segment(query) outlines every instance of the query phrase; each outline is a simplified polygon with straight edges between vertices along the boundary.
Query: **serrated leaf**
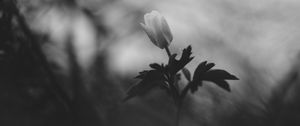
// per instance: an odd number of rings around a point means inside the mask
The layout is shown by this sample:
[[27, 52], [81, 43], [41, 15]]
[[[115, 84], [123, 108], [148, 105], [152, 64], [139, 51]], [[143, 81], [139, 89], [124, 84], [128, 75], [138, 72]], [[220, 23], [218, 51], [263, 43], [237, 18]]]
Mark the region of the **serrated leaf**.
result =
[[142, 95], [146, 93], [152, 89], [153, 88], [157, 86], [161, 85], [165, 82], [164, 77], [162, 72], [158, 70], [151, 70], [149, 71], [143, 71], [142, 74], [140, 72], [140, 76], [141, 74], [143, 80], [141, 81], [137, 84], [133, 86], [128, 90], [127, 95], [127, 97], [122, 101], [127, 101], [129, 99], [138, 95]]
[[191, 75], [190, 71], [186, 68], [183, 68], [182, 70], [183, 74], [189, 82], [190, 80], [191, 82]]
[[213, 63], [208, 63], [207, 65], [207, 61], [203, 61], [205, 62], [201, 62], [197, 67], [194, 73], [193, 80], [198, 81], [196, 80], [201, 80], [202, 75], [216, 65]]
[[153, 88], [159, 85], [161, 85], [165, 82], [161, 81], [153, 81], [151, 82], [141, 82], [136, 85], [132, 86], [127, 93], [127, 95], [124, 99], [123, 101], [126, 101], [136, 96], [143, 95], [147, 93]]
[[138, 79], [143, 79], [148, 72], [149, 72], [149, 70], [145, 70], [138, 73], [140, 74], [134, 78]]
[[182, 57], [186, 58], [191, 57], [189, 56], [193, 53], [191, 52], [192, 48], [190, 44], [188, 47], [183, 50]]
[[184, 68], [184, 66], [190, 62], [194, 57], [191, 57], [192, 52], [191, 51], [191, 46], [188, 46], [188, 47], [184, 49], [180, 59], [178, 61], [176, 58], [177, 54], [172, 54], [174, 55], [170, 56], [168, 65], [169, 71], [171, 74], [175, 74], [176, 73], [183, 68]]
[[161, 70], [162, 68], [159, 64], [155, 63], [153, 63], [149, 65], [150, 67], [157, 70]]
[[190, 84], [191, 90], [191, 92], [193, 92], [198, 89], [196, 87], [200, 86], [202, 85], [202, 81], [209, 81], [214, 83], [223, 89], [227, 90], [225, 91], [230, 91], [230, 87], [226, 80], [237, 80], [239, 79], [235, 76], [224, 70], [216, 69], [210, 69], [216, 65], [213, 63], [207, 63], [207, 61], [203, 61], [205, 62], [200, 63], [196, 69], [194, 73], [193, 79], [191, 85]]
[[230, 89], [229, 84], [224, 80], [237, 80], [239, 79], [235, 76], [231, 74], [224, 70], [216, 69], [215, 70], [211, 70], [205, 73], [204, 77], [203, 75], [203, 80], [214, 82], [216, 84], [220, 87], [228, 91], [230, 91]]

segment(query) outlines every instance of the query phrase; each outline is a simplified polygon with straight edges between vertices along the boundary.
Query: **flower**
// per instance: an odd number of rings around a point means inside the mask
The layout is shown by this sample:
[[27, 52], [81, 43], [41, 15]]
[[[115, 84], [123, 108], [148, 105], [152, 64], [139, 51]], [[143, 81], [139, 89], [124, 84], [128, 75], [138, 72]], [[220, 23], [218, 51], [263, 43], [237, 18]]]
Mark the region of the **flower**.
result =
[[160, 48], [163, 49], [169, 46], [173, 38], [172, 34], [165, 18], [157, 11], [153, 11], [150, 13], [148, 13], [144, 15], [145, 24], [141, 23], [141, 25], [148, 36], [153, 43], [154, 44]]

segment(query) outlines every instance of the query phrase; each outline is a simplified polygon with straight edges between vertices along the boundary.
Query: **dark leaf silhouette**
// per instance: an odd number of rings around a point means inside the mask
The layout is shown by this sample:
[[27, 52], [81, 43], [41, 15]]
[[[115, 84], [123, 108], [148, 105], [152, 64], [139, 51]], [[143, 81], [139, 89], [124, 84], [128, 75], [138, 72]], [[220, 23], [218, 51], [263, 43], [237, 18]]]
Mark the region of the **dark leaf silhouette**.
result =
[[214, 79], [216, 80], [208, 80], [214, 83], [220, 87], [224, 89], [225, 89], [225, 90], [230, 92], [231, 90], [229, 85], [228, 82], [227, 82], [224, 80], [220, 80]]
[[184, 68], [184, 66], [190, 62], [194, 57], [191, 57], [192, 52], [190, 51], [192, 50], [191, 46], [188, 46], [188, 47], [184, 49], [181, 57], [179, 60], [176, 60], [176, 58], [177, 54], [172, 54], [174, 55], [170, 56], [168, 66], [169, 71], [171, 74], [175, 74], [176, 73], [183, 68]]
[[[139, 75], [135, 78], [139, 79], [143, 79], [139, 83], [131, 87], [127, 93], [127, 97], [123, 100], [125, 101], [129, 99], [138, 95], [142, 95], [146, 93], [153, 88], [158, 86], [165, 90], [169, 94], [171, 94], [176, 102], [184, 97], [189, 90], [193, 93], [198, 90], [199, 86], [202, 86], [203, 81], [209, 81], [214, 83], [218, 86], [227, 91], [230, 91], [230, 87], [226, 80], [238, 80], [238, 78], [224, 70], [216, 69], [211, 69], [216, 65], [213, 63], [209, 63], [206, 61], [200, 63], [197, 67], [192, 78], [189, 70], [184, 67], [195, 57], [191, 57], [192, 51], [191, 53], [192, 48], [189, 46], [184, 49], [182, 54], [179, 60], [176, 59], [177, 54], [174, 54], [169, 57], [169, 63], [165, 66], [162, 64], [153, 63], [149, 65], [153, 70], [145, 70], [139, 73]], [[190, 83], [183, 89], [181, 93], [179, 88], [178, 81], [181, 79], [178, 73], [181, 69], [185, 77]]]
[[224, 70], [221, 70], [217, 69], [215, 70], [211, 70], [206, 73], [203, 77], [203, 80], [209, 81], [213, 82], [222, 88], [228, 91], [230, 91], [230, 89], [229, 84], [224, 80], [237, 80], [239, 79], [235, 76], [231, 74]]
[[219, 79], [234, 80], [238, 80], [239, 79], [235, 76], [231, 74], [224, 70], [216, 69], [212, 70], [211, 70], [206, 73], [203, 77], [204, 80], [208, 80]]
[[162, 68], [159, 64], [155, 63], [153, 63], [149, 65], [150, 67], [154, 69], [159, 70]]
[[193, 81], [188, 85], [192, 85], [190, 87], [191, 92], [193, 93], [198, 90], [198, 88], [199, 86], [197, 85], [202, 85], [202, 81], [197, 82]]
[[154, 63], [153, 63], [149, 65], [150, 67], [156, 70], [158, 70], [164, 72], [165, 72], [165, 68], [164, 64], [158, 65], [160, 64]]
[[139, 72], [139, 75], [134, 78], [138, 79], [143, 79], [149, 71], [150, 70], [145, 70], [141, 72]]
[[140, 72], [140, 76], [139, 74], [136, 78], [142, 79], [139, 83], [131, 87], [127, 93], [127, 97], [123, 100], [125, 101], [129, 99], [138, 95], [142, 95], [146, 93], [153, 88], [157, 86], [163, 85], [167, 85], [165, 81], [165, 78], [163, 74], [160, 70], [150, 70], [148, 71], [144, 71]]
[[225, 91], [230, 91], [230, 87], [228, 83], [224, 80], [237, 80], [239, 79], [235, 76], [231, 74], [224, 70], [216, 69], [211, 70], [211, 68], [215, 66], [215, 64], [213, 63], [207, 63], [207, 61], [203, 61], [205, 62], [200, 63], [196, 69], [194, 73], [194, 76], [192, 81], [189, 85], [192, 93], [198, 90], [198, 86], [202, 86], [202, 81], [210, 81], [214, 83], [223, 89], [227, 90]]
[[207, 65], [207, 61], [203, 61], [205, 62], [200, 63], [196, 69], [194, 73], [193, 80], [194, 81], [200, 81], [203, 74], [209, 70], [216, 65], [213, 63], [208, 63]]

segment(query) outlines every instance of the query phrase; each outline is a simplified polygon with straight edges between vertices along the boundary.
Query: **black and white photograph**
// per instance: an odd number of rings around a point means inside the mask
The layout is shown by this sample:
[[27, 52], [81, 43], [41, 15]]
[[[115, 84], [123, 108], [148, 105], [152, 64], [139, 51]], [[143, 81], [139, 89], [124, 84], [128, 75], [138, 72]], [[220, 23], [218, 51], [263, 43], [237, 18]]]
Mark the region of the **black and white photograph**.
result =
[[0, 0], [0, 126], [300, 126], [300, 0]]

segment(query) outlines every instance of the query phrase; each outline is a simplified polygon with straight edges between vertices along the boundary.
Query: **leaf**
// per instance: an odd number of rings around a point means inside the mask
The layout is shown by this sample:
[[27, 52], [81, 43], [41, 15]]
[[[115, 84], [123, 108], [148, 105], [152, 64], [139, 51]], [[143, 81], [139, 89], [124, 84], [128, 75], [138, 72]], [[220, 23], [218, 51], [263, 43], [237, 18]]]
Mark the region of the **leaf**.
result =
[[193, 81], [194, 80], [200, 80], [203, 74], [209, 70], [216, 65], [213, 63], [208, 63], [207, 65], [207, 61], [203, 61], [205, 62], [201, 62], [196, 69], [194, 73]]
[[191, 82], [191, 75], [190, 71], [186, 68], [183, 68], [182, 70], [183, 74], [189, 82], [190, 80]]
[[138, 79], [143, 79], [145, 76], [149, 71], [150, 70], [145, 70], [141, 72], [139, 72], [139, 75], [134, 78]]
[[206, 73], [203, 77], [204, 80], [209, 80], [220, 79], [233, 80], [237, 80], [239, 79], [235, 76], [231, 74], [224, 70], [216, 69], [212, 70], [211, 70]]
[[203, 80], [214, 82], [216, 84], [220, 87], [228, 91], [230, 91], [230, 89], [229, 84], [224, 80], [237, 80], [239, 79], [235, 76], [231, 74], [224, 70], [214, 69], [216, 70], [211, 70], [206, 73], [203, 77]]
[[157, 86], [161, 85], [165, 83], [164, 77], [162, 72], [158, 70], [151, 70], [147, 71], [142, 71], [138, 77], [144, 79], [137, 84], [133, 86], [128, 90], [127, 95], [127, 97], [122, 101], [126, 101], [133, 97], [134, 97], [138, 95], [142, 95], [146, 93], [152, 89], [153, 88]]
[[198, 86], [202, 86], [202, 81], [209, 81], [214, 83], [223, 89], [227, 91], [230, 91], [230, 87], [227, 81], [225, 80], [237, 80], [239, 79], [235, 76], [224, 70], [216, 69], [210, 69], [216, 65], [213, 63], [207, 63], [207, 61], [203, 61], [205, 62], [200, 63], [196, 69], [194, 73], [193, 79], [191, 83], [189, 83], [190, 89], [192, 93], [196, 91], [198, 88]]
[[[201, 81], [199, 82], [193, 82], [189, 83], [190, 85], [190, 89], [192, 93], [193, 93], [198, 90], [198, 85], [202, 85], [202, 82]], [[200, 82], [201, 84], [199, 84]], [[198, 84], [197, 85], [197, 83], [198, 83]]]
[[155, 63], [153, 63], [149, 65], [150, 67], [157, 70], [161, 70], [162, 68], [159, 64]]
[[179, 70], [183, 69], [185, 65], [189, 63], [194, 57], [191, 57], [192, 52], [191, 51], [191, 46], [188, 46], [188, 47], [184, 49], [181, 57], [179, 60], [176, 60], [176, 58], [177, 54], [172, 54], [174, 55], [170, 56], [168, 66], [169, 72], [172, 74], [176, 74]]
[[214, 83], [223, 89], [224, 89], [229, 92], [231, 91], [230, 87], [228, 83], [229, 82], [227, 82], [224, 80], [220, 80], [214, 79], [216, 80], [208, 80]]

